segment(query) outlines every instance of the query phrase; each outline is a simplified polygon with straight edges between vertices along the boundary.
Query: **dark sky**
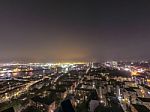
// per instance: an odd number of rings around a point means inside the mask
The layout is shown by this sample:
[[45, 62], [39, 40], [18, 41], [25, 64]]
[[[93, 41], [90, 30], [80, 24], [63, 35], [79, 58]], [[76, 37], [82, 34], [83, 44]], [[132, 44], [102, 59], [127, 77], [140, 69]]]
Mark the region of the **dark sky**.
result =
[[43, 62], [48, 61], [48, 62], [55, 61], [89, 61], [93, 60], [97, 61], [108, 60], [143, 60], [149, 59], [150, 55], [149, 49], [150, 47], [150, 4], [149, 0], [96, 0], [98, 1], [90, 0], [1, 0], [0, 3], [0, 61], [10, 61], [14, 60], [35, 61]]

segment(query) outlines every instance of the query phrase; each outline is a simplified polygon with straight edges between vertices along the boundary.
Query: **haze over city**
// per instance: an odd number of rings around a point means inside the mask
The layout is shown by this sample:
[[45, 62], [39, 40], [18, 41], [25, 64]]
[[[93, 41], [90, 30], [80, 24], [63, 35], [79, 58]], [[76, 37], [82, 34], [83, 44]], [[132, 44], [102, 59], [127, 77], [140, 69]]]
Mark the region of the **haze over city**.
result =
[[150, 33], [149, 34], [150, 26], [150, 6], [148, 0], [140, 1], [139, 0], [133, 1], [129, 0], [103, 1], [93, 1], [87, 0], [77, 1], [69, 1], [71, 0], [62, 1], [52, 0], [54, 1], [46, 0], [43, 1], [39, 0], [24, 0], [22, 1], [18, 0], [14, 1], [10, 0], [4, 0], [0, 2], [0, 62], [21, 61], [45, 62], [72, 61], [94, 61], [117, 60], [148, 60], [150, 55], [149, 49]]

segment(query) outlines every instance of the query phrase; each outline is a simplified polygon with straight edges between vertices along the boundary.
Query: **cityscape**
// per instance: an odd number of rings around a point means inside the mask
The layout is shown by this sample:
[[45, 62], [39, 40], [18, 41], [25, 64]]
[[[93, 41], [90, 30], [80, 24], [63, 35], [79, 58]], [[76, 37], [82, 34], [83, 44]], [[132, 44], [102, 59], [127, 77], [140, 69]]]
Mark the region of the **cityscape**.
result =
[[150, 112], [150, 0], [0, 0], [0, 112]]
[[[1, 64], [0, 71], [0, 111], [5, 112], [5, 111], [16, 112], [79, 112], [135, 112], [150, 112], [150, 62], [145, 61], [137, 62], [126, 62], [108, 61], [103, 63], [97, 63], [91, 62], [87, 63], [83, 62], [73, 63], [31, 63], [25, 64], [13, 63]], [[62, 103], [68, 100], [72, 103], [70, 108], [68, 103], [67, 107]], [[70, 110], [71, 107], [73, 110]]]

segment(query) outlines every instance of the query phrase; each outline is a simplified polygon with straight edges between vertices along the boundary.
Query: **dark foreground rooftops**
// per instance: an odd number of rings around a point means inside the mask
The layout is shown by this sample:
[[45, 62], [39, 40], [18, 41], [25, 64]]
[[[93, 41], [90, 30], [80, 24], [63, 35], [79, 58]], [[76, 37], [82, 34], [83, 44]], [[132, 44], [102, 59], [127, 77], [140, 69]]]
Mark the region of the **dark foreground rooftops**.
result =
[[34, 102], [38, 102], [44, 104], [49, 105], [54, 102], [54, 99], [49, 97], [46, 97], [42, 98], [38, 96], [33, 97], [32, 99]]
[[129, 87], [130, 88], [125, 88], [125, 90], [127, 90], [129, 92], [136, 92], [134, 89]]
[[11, 107], [7, 109], [0, 112], [15, 112], [13, 107]]
[[28, 107], [24, 110], [21, 112], [43, 112], [41, 110], [33, 106], [30, 106]]
[[150, 98], [145, 98], [139, 97], [137, 98], [144, 102], [150, 102]]
[[66, 92], [66, 89], [64, 88], [58, 88], [54, 89], [49, 89], [46, 91], [58, 92], [62, 93]]
[[142, 84], [141, 86], [145, 87], [146, 89], [150, 90], [150, 87], [146, 85]]
[[132, 104], [135, 109], [139, 112], [150, 112], [150, 111], [146, 106], [137, 104]]

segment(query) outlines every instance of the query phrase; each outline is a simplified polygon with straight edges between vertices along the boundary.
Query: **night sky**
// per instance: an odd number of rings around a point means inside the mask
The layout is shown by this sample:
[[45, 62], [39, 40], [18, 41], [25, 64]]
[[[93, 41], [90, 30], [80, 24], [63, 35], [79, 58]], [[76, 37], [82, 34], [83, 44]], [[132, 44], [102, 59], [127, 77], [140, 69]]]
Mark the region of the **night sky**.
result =
[[1, 0], [0, 3], [0, 60], [1, 62], [16, 61], [28, 61], [39, 62], [70, 61], [88, 61], [123, 60], [145, 60], [149, 59], [150, 55], [150, 4], [149, 0], [140, 0], [140, 2], [137, 0], [96, 0], [98, 1], [90, 0]]

